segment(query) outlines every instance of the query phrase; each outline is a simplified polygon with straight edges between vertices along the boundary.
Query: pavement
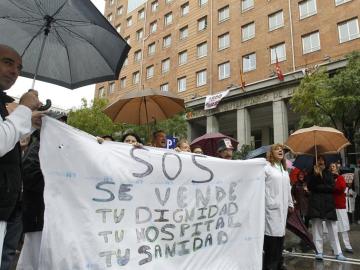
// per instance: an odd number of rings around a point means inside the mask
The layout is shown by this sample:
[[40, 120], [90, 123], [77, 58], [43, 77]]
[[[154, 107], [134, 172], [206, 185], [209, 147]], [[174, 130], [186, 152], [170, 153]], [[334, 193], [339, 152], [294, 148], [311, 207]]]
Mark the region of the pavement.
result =
[[[349, 234], [350, 241], [353, 248], [354, 254], [344, 253], [348, 260], [344, 262], [340, 262], [336, 260], [334, 255], [332, 255], [332, 250], [328, 241], [324, 243], [324, 261], [316, 261], [314, 257], [315, 257], [315, 253], [313, 251], [306, 248], [302, 244], [300, 239], [290, 231], [287, 231], [285, 242], [284, 263], [287, 270], [349, 270], [360, 270], [360, 224], [352, 224]], [[340, 241], [343, 251], [344, 248], [341, 237], [340, 235]]]

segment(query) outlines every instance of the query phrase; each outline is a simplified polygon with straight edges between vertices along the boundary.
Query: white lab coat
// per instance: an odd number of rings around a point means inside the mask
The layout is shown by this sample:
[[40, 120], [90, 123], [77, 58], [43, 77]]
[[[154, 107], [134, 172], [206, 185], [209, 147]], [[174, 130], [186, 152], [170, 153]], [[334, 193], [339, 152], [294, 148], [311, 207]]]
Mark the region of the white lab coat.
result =
[[291, 193], [291, 188], [289, 175], [287, 171], [283, 169], [281, 170], [275, 166], [272, 166], [270, 162], [266, 163], [265, 170], [265, 235], [279, 237], [281, 237], [285, 235], [286, 222], [288, 210], [288, 207], [293, 207], [293, 203]]
[[[355, 210], [355, 199], [357, 195], [355, 191], [353, 189], [349, 189], [347, 186], [345, 190], [346, 198], [346, 211], [350, 213], [353, 213]], [[351, 196], [352, 194], [352, 198]]]
[[0, 157], [4, 156], [7, 153], [14, 148], [15, 144], [19, 141], [21, 137], [31, 132], [31, 118], [32, 114], [31, 110], [27, 107], [20, 104], [9, 116], [7, 116], [4, 122], [0, 116]]

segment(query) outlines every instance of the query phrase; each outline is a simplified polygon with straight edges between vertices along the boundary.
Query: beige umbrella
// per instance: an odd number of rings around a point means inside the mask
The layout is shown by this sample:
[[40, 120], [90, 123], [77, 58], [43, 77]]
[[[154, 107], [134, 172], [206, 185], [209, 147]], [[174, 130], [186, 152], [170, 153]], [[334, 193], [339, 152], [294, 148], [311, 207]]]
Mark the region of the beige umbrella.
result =
[[149, 123], [153, 121], [163, 120], [169, 118], [178, 113], [184, 111], [184, 100], [177, 97], [173, 94], [151, 89], [142, 90], [134, 91], [122, 97], [106, 107], [103, 111], [109, 117], [116, 123], [126, 123], [140, 125]]
[[300, 155], [306, 154], [315, 156], [317, 159], [317, 155], [330, 154], [338, 153], [342, 149], [350, 144], [346, 138], [343, 133], [336, 129], [329, 127], [324, 127], [314, 126], [309, 128], [300, 129], [291, 134], [285, 144], [293, 153]]

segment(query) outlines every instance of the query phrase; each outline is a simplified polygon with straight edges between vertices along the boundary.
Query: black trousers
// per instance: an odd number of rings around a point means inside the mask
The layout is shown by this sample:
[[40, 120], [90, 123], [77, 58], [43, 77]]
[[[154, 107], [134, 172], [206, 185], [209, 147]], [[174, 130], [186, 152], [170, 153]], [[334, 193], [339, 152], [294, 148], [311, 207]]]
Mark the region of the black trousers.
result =
[[282, 261], [283, 263], [282, 255], [284, 240], [285, 237], [277, 237], [269, 236], [265, 235], [264, 239], [263, 256], [263, 270], [280, 270], [282, 267]]
[[354, 221], [355, 223], [360, 220], [360, 194], [358, 194], [355, 199], [355, 206], [354, 217]]

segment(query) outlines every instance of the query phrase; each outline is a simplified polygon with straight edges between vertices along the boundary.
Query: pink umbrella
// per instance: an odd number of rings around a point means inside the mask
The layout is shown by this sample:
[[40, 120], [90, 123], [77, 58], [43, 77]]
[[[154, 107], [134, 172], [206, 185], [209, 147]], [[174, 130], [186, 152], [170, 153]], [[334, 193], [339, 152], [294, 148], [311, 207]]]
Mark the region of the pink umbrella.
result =
[[201, 147], [205, 155], [214, 156], [214, 157], [218, 156], [217, 153], [218, 142], [220, 139], [227, 138], [231, 140], [232, 146], [236, 149], [238, 142], [234, 139], [228, 136], [218, 132], [214, 133], [209, 133], [199, 137], [193, 140], [191, 144], [191, 147], [197, 146]]
[[294, 168], [293, 163], [293, 162], [287, 159], [286, 160], [286, 165], [288, 169], [293, 169]]

